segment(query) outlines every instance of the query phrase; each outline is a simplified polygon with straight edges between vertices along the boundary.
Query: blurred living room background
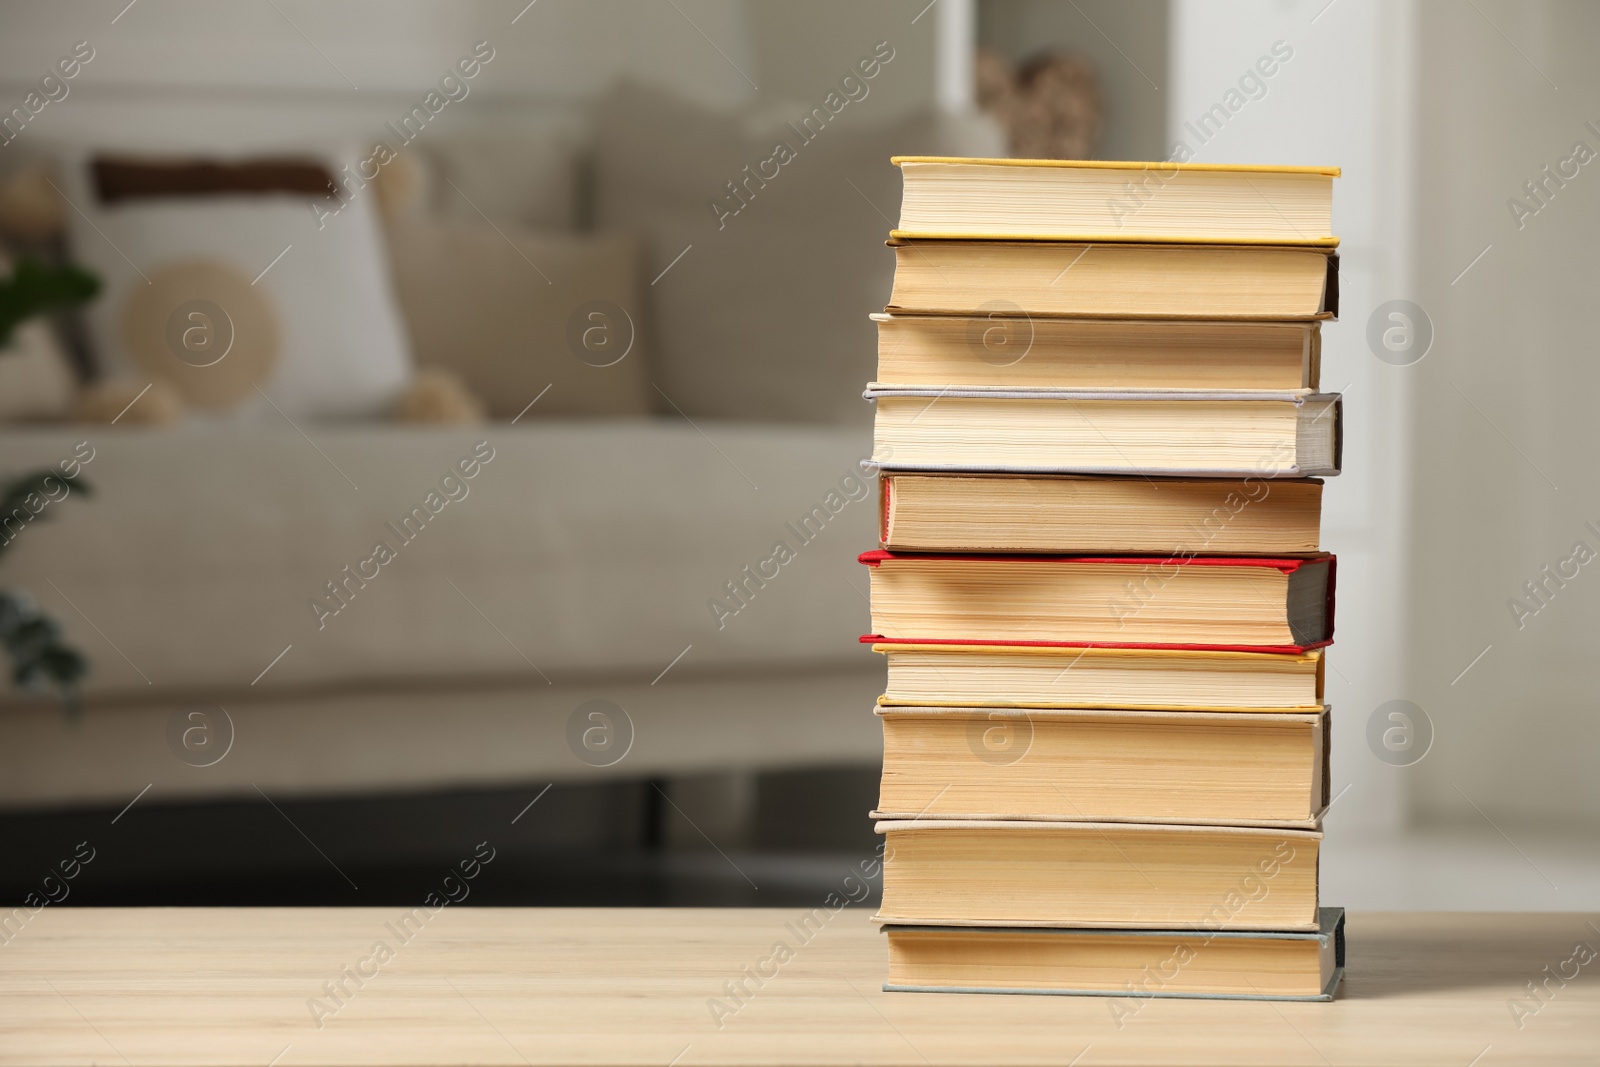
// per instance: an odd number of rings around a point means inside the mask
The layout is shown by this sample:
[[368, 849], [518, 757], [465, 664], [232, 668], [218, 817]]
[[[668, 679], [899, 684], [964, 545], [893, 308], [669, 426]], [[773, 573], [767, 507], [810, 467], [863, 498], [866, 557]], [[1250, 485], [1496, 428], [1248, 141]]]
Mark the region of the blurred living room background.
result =
[[[1581, 171], [1600, 146], [1600, 10], [1586, 3], [1335, 0], [398, 0], [41, 0], [0, 6], [0, 631], [14, 676], [0, 699], [0, 904], [42, 893], [65, 904], [386, 904], [418, 901], [482, 841], [496, 856], [465, 902], [511, 904], [816, 904], [831, 890], [872, 899], [853, 873], [873, 850], [882, 662], [855, 639], [869, 628], [859, 554], [877, 541], [869, 453], [874, 333], [867, 319], [888, 297], [900, 153], [1336, 165], [1343, 317], [1325, 331], [1323, 383], [1346, 394], [1345, 473], [1330, 484], [1322, 542], [1340, 556], [1340, 628], [1328, 664], [1335, 733], [1324, 899], [1351, 908], [1600, 909], [1600, 719], [1587, 670], [1600, 630], [1600, 580], [1585, 577], [1600, 534], [1589, 408], [1599, 370], [1588, 354], [1600, 181]], [[1380, 340], [1400, 306], [1424, 357], [1397, 361]], [[94, 854], [69, 884], [53, 873], [84, 846]], [[752, 569], [786, 546], [776, 578]]]

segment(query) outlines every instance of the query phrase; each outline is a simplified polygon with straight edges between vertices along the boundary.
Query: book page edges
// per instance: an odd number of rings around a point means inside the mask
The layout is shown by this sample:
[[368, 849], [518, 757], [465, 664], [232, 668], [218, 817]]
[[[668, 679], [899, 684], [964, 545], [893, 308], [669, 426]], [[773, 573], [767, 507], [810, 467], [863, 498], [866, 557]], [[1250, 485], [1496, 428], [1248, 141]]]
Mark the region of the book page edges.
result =
[[1318, 174], [1339, 178], [1342, 169], [1337, 166], [1201, 163], [1167, 161], [1148, 162], [1132, 161], [1075, 160], [929, 156], [891, 156], [890, 163], [896, 166], [920, 163], [963, 165], [1135, 170], [1175, 168], [1179, 170], [1246, 173]]
[[1240, 715], [1277, 715], [1297, 716], [1317, 713], [1318, 705], [1272, 707], [1252, 706], [1141, 704], [1114, 705], [1104, 700], [1089, 703], [1058, 702], [1054, 703], [1016, 702], [986, 704], [967, 701], [944, 703], [927, 699], [905, 700], [891, 697], [886, 694], [876, 698], [877, 713], [882, 714], [884, 709], [915, 708], [932, 710], [947, 709], [967, 709], [987, 711], [1017, 710], [1022, 711], [1084, 711], [1186, 713]]
[[958, 829], [1003, 830], [1127, 830], [1134, 827], [1147, 831], [1170, 831], [1176, 833], [1215, 833], [1227, 836], [1271, 836], [1281, 834], [1308, 841], [1320, 841], [1324, 835], [1319, 825], [1313, 828], [1284, 830], [1262, 827], [1207, 824], [1153, 823], [1129, 823], [1098, 821], [1044, 820], [1025, 822], [1013, 819], [982, 819], [942, 820], [936, 824], [926, 818], [878, 821], [873, 828], [876, 833], [905, 832], [936, 830], [941, 832]]
[[[1148, 819], [1099, 817], [1105, 824], [1126, 827], [1145, 825], [1159, 825], [1165, 827], [1199, 829], [1246, 829], [1306, 831], [1319, 829], [1325, 809], [1319, 809], [1307, 818], [1291, 820], [1245, 820], [1222, 823], [1205, 819], [1157, 822]], [[1059, 816], [1042, 815], [1017, 815], [1006, 813], [954, 813], [950, 814], [896, 813], [874, 810], [868, 813], [868, 817], [881, 822], [966, 823], [977, 821], [1002, 821], [1010, 823], [1030, 823], [1034, 824], [1059, 822]]]
[[[1230, 648], [1201, 648], [1177, 650], [1130, 645], [1101, 645], [1079, 644], [1071, 647], [1094, 651], [1098, 655], [1133, 657], [1169, 656], [1178, 655], [1203, 659], [1253, 659], [1259, 662], [1293, 660], [1298, 663], [1316, 662], [1320, 671], [1323, 655], [1320, 648], [1290, 653], [1268, 653]], [[872, 651], [886, 654], [890, 652], [927, 652], [1059, 654], [1059, 647], [1039, 644], [969, 643], [958, 644], [930, 641], [919, 642], [907, 640], [872, 644]]]
[[1143, 233], [1137, 234], [1114, 234], [1090, 232], [1056, 233], [1031, 235], [1014, 232], [961, 232], [908, 230], [897, 228], [890, 230], [890, 240], [1010, 241], [1014, 242], [1079, 243], [1107, 244], [1111, 243], [1164, 244], [1337, 248], [1340, 242], [1338, 237], [1330, 236], [1291, 241], [1281, 236], [1257, 238], [1234, 235], [1211, 236]]
[[[1219, 722], [1235, 723], [1254, 720], [1298, 723], [1316, 729], [1328, 709], [1327, 705], [1296, 709], [1237, 709], [1195, 706], [1176, 708], [1117, 708], [1101, 703], [1077, 707], [1056, 705], [1011, 710], [1039, 712], [1038, 719], [1084, 720], [1088, 719], [1125, 720], [1158, 719], [1190, 723]], [[904, 718], [973, 715], [1007, 709], [964, 703], [950, 704], [898, 702], [886, 703], [880, 697], [873, 713], [881, 718]], [[1317, 741], [1320, 747], [1324, 741], [1319, 734]]]

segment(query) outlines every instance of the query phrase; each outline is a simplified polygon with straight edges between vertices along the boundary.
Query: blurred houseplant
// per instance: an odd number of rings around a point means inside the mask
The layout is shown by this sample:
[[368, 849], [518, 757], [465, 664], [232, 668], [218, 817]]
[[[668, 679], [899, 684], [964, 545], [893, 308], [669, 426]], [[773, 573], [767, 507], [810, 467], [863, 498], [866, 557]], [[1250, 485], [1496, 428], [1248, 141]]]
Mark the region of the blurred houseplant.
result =
[[[59, 624], [41, 611], [28, 594], [0, 588], [0, 641], [11, 661], [13, 683], [24, 690], [53, 689], [69, 710], [77, 709], [77, 682], [88, 672], [88, 662], [82, 654], [62, 641]], [[13, 351], [12, 336], [17, 325], [38, 314], [65, 309], [91, 299], [101, 288], [96, 277], [72, 265], [50, 265], [28, 258], [19, 263], [8, 278], [0, 279], [0, 360]], [[60, 473], [44, 468], [0, 482], [0, 557], [9, 550], [18, 534], [44, 511], [45, 502], [54, 498], [51, 487], [64, 485]], [[89, 492], [85, 482], [75, 481], [76, 489]]]
[[49, 265], [28, 257], [20, 261], [7, 279], [0, 280], [0, 357], [7, 352], [16, 326], [37, 314], [64, 309], [86, 302], [97, 294], [100, 287], [98, 279], [83, 269], [68, 264]]

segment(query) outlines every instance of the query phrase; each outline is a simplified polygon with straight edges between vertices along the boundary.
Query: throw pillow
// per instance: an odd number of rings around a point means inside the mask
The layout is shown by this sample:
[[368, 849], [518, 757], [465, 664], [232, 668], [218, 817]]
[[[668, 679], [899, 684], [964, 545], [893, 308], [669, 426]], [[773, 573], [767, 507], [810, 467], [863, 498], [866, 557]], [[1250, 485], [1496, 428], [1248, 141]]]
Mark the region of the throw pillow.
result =
[[633, 240], [617, 236], [538, 233], [514, 226], [450, 220], [414, 220], [397, 223], [390, 231], [390, 249], [396, 288], [419, 365], [453, 370], [495, 417], [515, 417], [548, 386], [537, 407], [539, 414], [625, 416], [649, 414], [653, 406], [639, 306], [637, 245]]
[[[375, 416], [385, 413], [410, 376], [409, 352], [389, 285], [370, 187], [347, 179], [359, 167], [357, 154], [315, 153], [303, 157], [241, 160], [97, 159], [80, 152], [61, 169], [73, 258], [103, 278], [103, 295], [88, 309], [87, 322], [99, 372], [108, 379], [164, 380], [191, 405], [219, 413], [277, 418]], [[335, 175], [341, 180], [338, 200], [326, 196]]]
[[876, 333], [867, 315], [882, 310], [890, 290], [894, 256], [883, 246], [899, 210], [899, 173], [888, 161], [893, 154], [1000, 155], [1000, 134], [988, 119], [915, 116], [882, 122], [873, 117], [871, 93], [834, 114], [795, 107], [791, 124], [710, 111], [652, 90], [623, 86], [600, 106], [596, 152], [598, 220], [604, 228], [640, 232], [647, 243], [644, 266], [661, 390], [689, 416], [865, 424], [872, 414], [859, 392], [875, 371]]
[[510, 223], [560, 230], [573, 229], [576, 213], [580, 147], [578, 130], [555, 119], [536, 123], [530, 129], [526, 120], [515, 128], [491, 134], [462, 134], [428, 144], [426, 154], [431, 180], [429, 191], [437, 214], [473, 223], [487, 218], [499, 225]]

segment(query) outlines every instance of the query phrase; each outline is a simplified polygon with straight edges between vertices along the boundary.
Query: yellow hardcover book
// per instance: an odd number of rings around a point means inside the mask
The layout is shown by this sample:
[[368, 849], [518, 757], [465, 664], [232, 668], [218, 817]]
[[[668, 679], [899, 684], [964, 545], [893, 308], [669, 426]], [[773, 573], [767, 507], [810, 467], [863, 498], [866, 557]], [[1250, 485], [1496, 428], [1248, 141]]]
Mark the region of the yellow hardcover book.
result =
[[871, 646], [888, 660], [887, 688], [879, 703], [888, 706], [1055, 708], [1089, 708], [1307, 713], [1322, 708], [1324, 696], [1324, 652], [1320, 648], [1292, 654], [1241, 651], [916, 643], [876, 643]]
[[891, 240], [897, 262], [888, 309], [890, 313], [1080, 317], [1099, 319], [1308, 320], [1338, 316], [1338, 256], [1330, 248], [1276, 244], [1088, 242], [900, 239]]
[[1208, 392], [1100, 392], [967, 390], [869, 387], [865, 395], [875, 402], [874, 460], [882, 469], [922, 471], [1286, 477], [1336, 475], [1340, 468], [1342, 437], [1341, 397], [1337, 394], [1232, 394]]
[[1318, 928], [1317, 872], [1322, 832], [1318, 829], [1009, 820], [914, 820], [880, 820], [875, 829], [886, 837], [882, 902], [876, 921], [887, 924], [1013, 927], [1097, 927], [1161, 929], [1314, 930]]
[[1314, 553], [1318, 549], [1322, 482], [1313, 479], [1127, 478], [1101, 476], [920, 473], [883, 471], [880, 478], [880, 543], [886, 550], [904, 552], [1072, 553], [1134, 552], [1170, 555], [1189, 550], [1211, 554], [1284, 555]]
[[1041, 821], [1137, 822], [1315, 828], [1329, 801], [1329, 715], [1325, 709], [1310, 713], [1272, 714], [1231, 712], [965, 708], [880, 706], [884, 751], [880, 798], [872, 817], [881, 820], [1019, 819]]
[[1320, 321], [1074, 319], [1037, 317], [992, 307], [977, 315], [871, 315], [878, 329], [878, 386], [897, 387], [1098, 390], [1316, 391], [1320, 372]]
[[884, 991], [1085, 995], [1127, 998], [1122, 1008], [1113, 1002], [1112, 1014], [1120, 1023], [1123, 1013], [1132, 1014], [1146, 998], [1331, 1001], [1342, 977], [1345, 957], [1343, 908], [1320, 908], [1317, 931], [1243, 932], [1239, 931], [1071, 930], [1043, 928], [995, 929], [916, 926], [883, 926], [889, 949], [889, 974]]
[[872, 642], [1003, 645], [1106, 646], [1295, 653], [1332, 643], [1336, 561], [1331, 555], [1307, 558], [1178, 557], [1162, 560], [1151, 557], [908, 555], [876, 551], [858, 557], [869, 569]]
[[896, 157], [891, 161], [902, 168], [904, 188], [900, 221], [894, 237], [1117, 242], [1124, 241], [1332, 246], [1338, 243], [1331, 231], [1332, 181], [1340, 173], [1337, 167], [1274, 166], [1152, 162]]

